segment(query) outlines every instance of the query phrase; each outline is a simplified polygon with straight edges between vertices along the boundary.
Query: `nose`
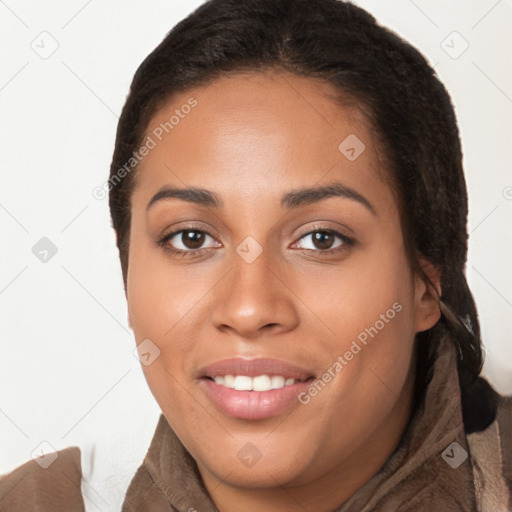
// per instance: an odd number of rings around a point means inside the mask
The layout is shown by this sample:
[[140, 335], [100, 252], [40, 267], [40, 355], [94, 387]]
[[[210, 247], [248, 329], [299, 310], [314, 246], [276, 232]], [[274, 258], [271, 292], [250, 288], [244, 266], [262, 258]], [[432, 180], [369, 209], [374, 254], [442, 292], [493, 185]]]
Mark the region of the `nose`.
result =
[[234, 268], [227, 275], [215, 288], [215, 305], [212, 316], [213, 323], [219, 330], [247, 339], [255, 339], [263, 335], [276, 334], [291, 330], [297, 326], [299, 321], [298, 313], [293, 292], [283, 267], [274, 264], [264, 250], [256, 260], [249, 263], [235, 253], [233, 257]]

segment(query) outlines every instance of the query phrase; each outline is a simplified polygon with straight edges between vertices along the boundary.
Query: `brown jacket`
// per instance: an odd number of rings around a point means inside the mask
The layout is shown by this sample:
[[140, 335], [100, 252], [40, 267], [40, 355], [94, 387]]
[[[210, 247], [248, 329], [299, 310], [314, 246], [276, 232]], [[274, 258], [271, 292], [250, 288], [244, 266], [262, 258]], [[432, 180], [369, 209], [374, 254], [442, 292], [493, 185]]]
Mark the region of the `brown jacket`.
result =
[[[443, 340], [435, 363], [433, 377], [427, 388], [424, 400], [412, 418], [398, 446], [380, 471], [334, 512], [414, 512], [422, 511], [512, 512], [512, 398], [498, 396], [483, 378], [479, 379], [463, 416], [454, 350], [449, 340]], [[161, 415], [152, 441], [146, 456], [127, 489], [122, 512], [219, 512], [202, 483], [194, 460], [185, 449], [169, 425], [165, 417]], [[0, 511], [81, 512], [85, 510], [80, 484], [81, 476], [80, 448], [72, 447], [58, 452], [59, 456], [49, 468], [43, 470], [34, 460], [26, 463], [0, 479]]]

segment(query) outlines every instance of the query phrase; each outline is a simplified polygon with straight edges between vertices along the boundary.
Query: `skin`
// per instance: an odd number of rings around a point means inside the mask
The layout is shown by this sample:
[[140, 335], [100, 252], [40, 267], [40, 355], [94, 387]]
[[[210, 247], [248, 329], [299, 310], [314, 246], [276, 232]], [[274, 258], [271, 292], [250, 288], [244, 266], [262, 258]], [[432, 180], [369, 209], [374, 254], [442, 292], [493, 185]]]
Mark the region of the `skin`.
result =
[[[388, 182], [382, 179], [382, 162], [368, 122], [359, 111], [333, 102], [334, 89], [329, 85], [281, 71], [226, 76], [207, 86], [177, 95], [156, 113], [147, 134], [192, 97], [199, 102], [141, 162], [133, 195], [127, 291], [130, 321], [137, 343], [148, 338], [161, 350], [160, 356], [143, 369], [149, 386], [169, 423], [195, 460], [207, 489], [220, 511], [330, 511], [341, 504], [374, 475], [394, 450], [409, 419], [413, 386], [414, 334], [432, 327], [440, 317], [436, 299], [422, 279], [412, 274], [405, 252], [397, 204]], [[298, 405], [277, 416], [257, 421], [234, 419], [220, 412], [202, 390], [195, 372], [205, 364], [233, 356], [279, 358], [305, 368], [318, 377], [334, 364], [363, 330], [373, 325], [397, 301], [403, 308], [307, 405]], [[374, 213], [358, 201], [344, 197], [331, 197], [290, 210], [280, 205], [281, 196], [291, 190], [329, 184], [335, 181], [354, 189], [371, 203]], [[164, 199], [146, 208], [152, 197], [162, 187], [201, 187], [217, 193], [225, 204], [220, 208], [207, 208], [179, 199]], [[156, 243], [166, 234], [184, 229], [208, 231], [200, 248], [186, 247], [180, 233], [166, 244], [193, 252], [192, 257], [178, 257]], [[365, 151], [354, 161], [349, 161], [337, 147], [351, 133], [365, 143]], [[264, 250], [254, 262], [248, 264], [235, 250], [250, 235]], [[353, 246], [334, 236], [327, 245], [315, 245], [311, 233], [332, 229], [354, 238]], [[236, 453], [250, 441], [263, 455], [255, 465], [247, 468]], [[425, 261], [426, 271], [437, 286], [440, 278]]]

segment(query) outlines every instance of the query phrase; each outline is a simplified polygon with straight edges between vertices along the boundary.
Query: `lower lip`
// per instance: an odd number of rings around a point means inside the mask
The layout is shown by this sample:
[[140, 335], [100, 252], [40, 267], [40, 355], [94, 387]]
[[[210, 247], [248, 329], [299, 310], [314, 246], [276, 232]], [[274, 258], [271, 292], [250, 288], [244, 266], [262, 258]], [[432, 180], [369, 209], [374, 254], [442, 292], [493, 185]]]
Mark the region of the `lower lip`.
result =
[[241, 419], [250, 420], [258, 420], [268, 418], [279, 414], [289, 408], [292, 404], [299, 405], [298, 396], [308, 388], [310, 384], [310, 380], [302, 382], [298, 382], [292, 385], [267, 391], [240, 391], [220, 385], [209, 379], [201, 379], [203, 389], [209, 397], [222, 412], [229, 416]]

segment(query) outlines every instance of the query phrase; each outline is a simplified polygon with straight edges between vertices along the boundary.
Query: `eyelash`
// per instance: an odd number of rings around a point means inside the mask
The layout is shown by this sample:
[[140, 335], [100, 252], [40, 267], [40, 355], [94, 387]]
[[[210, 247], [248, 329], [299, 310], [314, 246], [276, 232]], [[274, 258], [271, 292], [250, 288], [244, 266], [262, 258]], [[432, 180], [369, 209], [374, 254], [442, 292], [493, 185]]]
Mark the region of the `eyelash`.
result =
[[[213, 249], [214, 248], [190, 249], [186, 251], [174, 248], [167, 243], [174, 237], [184, 232], [193, 232], [202, 233], [214, 238], [207, 230], [192, 227], [188, 227], [167, 234], [157, 241], [157, 245], [161, 247], [166, 251], [176, 256], [183, 257], [194, 257], [205, 250]], [[331, 255], [345, 250], [355, 244], [355, 240], [341, 232], [334, 229], [320, 226], [315, 226], [299, 236], [298, 241], [307, 236], [319, 232], [331, 234], [341, 239], [342, 244], [336, 248], [323, 250], [319, 249], [297, 249], [304, 251], [312, 251], [324, 255]]]

